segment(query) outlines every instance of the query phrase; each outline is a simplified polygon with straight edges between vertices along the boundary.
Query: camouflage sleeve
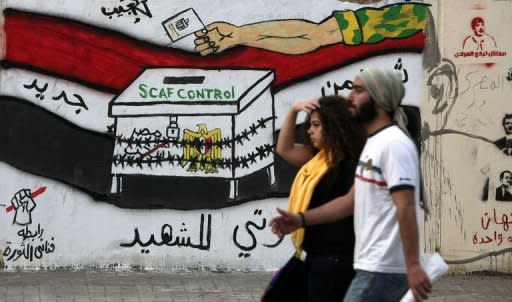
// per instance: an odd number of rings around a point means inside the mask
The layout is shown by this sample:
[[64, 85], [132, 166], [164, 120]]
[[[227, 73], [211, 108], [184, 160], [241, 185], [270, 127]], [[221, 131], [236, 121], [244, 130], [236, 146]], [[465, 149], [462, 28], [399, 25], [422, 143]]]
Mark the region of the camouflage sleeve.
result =
[[357, 45], [363, 43], [377, 43], [387, 38], [398, 39], [408, 37], [425, 29], [427, 16], [427, 5], [418, 3], [412, 3], [402, 4], [404, 3], [378, 8], [363, 8], [356, 11], [336, 11], [332, 14], [336, 19], [343, 37], [344, 43], [350, 45]]

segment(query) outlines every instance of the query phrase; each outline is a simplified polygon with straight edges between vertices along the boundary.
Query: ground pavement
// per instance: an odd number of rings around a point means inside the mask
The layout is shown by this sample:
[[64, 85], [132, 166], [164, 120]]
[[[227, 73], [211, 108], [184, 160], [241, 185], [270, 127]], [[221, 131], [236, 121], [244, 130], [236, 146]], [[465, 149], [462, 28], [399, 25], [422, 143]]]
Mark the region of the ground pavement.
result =
[[[104, 271], [87, 270], [79, 271], [60, 270], [56, 271], [18, 272], [10, 272], [0, 271], [0, 302], [29, 302], [33, 301], [42, 302], [53, 301], [78, 302], [121, 301], [125, 302], [162, 301], [258, 301], [262, 291], [272, 274], [268, 272], [209, 272], [205, 271], [171, 272], [127, 271]], [[500, 301], [512, 301], [512, 275], [503, 275], [474, 274], [467, 276], [450, 276], [444, 277], [435, 284], [434, 289], [429, 301], [445, 301], [449, 302], [460, 301], [470, 302], [483, 301], [487, 302]]]

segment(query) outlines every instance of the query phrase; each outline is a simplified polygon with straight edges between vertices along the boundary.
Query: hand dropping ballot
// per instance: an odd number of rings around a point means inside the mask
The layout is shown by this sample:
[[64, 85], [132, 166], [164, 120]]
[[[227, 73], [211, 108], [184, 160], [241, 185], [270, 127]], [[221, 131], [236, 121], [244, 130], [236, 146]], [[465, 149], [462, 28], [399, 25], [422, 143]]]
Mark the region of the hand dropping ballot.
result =
[[[420, 259], [422, 265], [430, 279], [432, 283], [436, 281], [443, 275], [447, 272], [449, 268], [442, 258], [439, 253], [435, 253], [431, 254], [421, 254]], [[400, 302], [414, 302], [415, 300], [411, 290], [409, 289], [405, 295], [401, 298]]]
[[174, 43], [181, 39], [186, 37], [192, 34], [197, 31], [204, 29], [205, 27], [203, 23], [192, 7], [173, 16], [162, 22], [163, 27], [164, 27], [167, 34]]

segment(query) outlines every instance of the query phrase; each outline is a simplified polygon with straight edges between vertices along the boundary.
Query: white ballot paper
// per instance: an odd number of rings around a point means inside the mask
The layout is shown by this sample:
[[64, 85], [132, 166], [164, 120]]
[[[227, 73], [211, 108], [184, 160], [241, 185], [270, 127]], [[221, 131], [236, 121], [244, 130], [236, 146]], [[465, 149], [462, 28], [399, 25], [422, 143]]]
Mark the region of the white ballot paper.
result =
[[[420, 261], [422, 265], [430, 279], [432, 283], [439, 279], [443, 275], [448, 271], [449, 268], [438, 252], [430, 254], [422, 254], [420, 257]], [[405, 295], [401, 298], [400, 302], [414, 302], [415, 300], [411, 290], [409, 289]]]
[[162, 22], [162, 24], [171, 40], [175, 42], [185, 37], [205, 28], [203, 23], [193, 8], [189, 8], [173, 16]]

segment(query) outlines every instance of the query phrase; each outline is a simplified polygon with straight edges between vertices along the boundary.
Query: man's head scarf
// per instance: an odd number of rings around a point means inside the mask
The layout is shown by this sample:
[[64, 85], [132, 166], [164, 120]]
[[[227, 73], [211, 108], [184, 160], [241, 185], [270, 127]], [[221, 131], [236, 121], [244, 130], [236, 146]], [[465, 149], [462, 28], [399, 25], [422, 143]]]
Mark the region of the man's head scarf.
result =
[[359, 75], [365, 87], [374, 101], [385, 111], [391, 114], [394, 122], [404, 131], [408, 134], [407, 127], [407, 118], [403, 110], [400, 106], [403, 97], [405, 93], [405, 89], [401, 77], [400, 73], [393, 70], [378, 68], [370, 68], [368, 69], [364, 69]]

